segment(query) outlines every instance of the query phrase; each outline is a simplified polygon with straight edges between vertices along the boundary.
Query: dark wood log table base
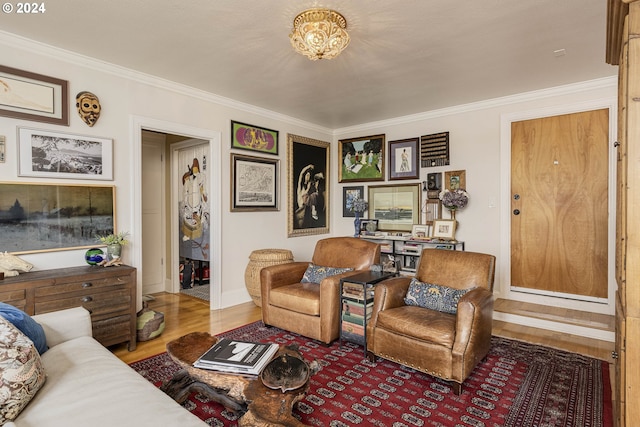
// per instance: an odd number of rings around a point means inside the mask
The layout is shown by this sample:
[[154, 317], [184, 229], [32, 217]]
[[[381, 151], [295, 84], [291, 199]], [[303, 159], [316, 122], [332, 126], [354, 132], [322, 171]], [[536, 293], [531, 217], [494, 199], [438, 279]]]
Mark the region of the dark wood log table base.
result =
[[[183, 403], [192, 392], [196, 391], [223, 405], [227, 409], [241, 415], [238, 421], [238, 427], [301, 427], [306, 426], [292, 415], [293, 406], [305, 397], [309, 387], [309, 381], [297, 389], [284, 392], [266, 387], [259, 378], [246, 377], [196, 368], [192, 366], [199, 357], [217, 342], [217, 338], [205, 332], [194, 332], [167, 343], [167, 351], [170, 357], [183, 368], [169, 381], [160, 388], [179, 403]], [[277, 354], [289, 354], [303, 358], [297, 350], [281, 346]]]

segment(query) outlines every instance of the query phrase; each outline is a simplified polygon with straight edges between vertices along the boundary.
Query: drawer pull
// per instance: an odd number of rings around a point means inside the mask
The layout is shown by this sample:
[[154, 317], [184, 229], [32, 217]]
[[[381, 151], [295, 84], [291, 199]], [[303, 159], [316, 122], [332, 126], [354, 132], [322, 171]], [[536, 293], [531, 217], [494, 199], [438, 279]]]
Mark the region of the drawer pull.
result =
[[93, 286], [91, 282], [85, 282], [82, 284], [82, 288], [89, 288]]
[[92, 301], [94, 299], [90, 296], [86, 296], [81, 299], [81, 300], [83, 303], [87, 303]]

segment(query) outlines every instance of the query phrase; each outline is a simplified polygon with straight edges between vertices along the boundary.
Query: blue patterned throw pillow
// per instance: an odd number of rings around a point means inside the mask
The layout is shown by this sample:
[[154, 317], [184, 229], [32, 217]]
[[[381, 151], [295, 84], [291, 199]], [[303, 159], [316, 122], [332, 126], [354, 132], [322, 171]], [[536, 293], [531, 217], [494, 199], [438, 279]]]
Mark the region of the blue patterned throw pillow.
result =
[[310, 263], [305, 272], [301, 281], [301, 283], [314, 283], [319, 284], [324, 278], [353, 270], [353, 268], [338, 268], [314, 265], [313, 263]]
[[418, 306], [447, 313], [454, 314], [457, 312], [457, 304], [461, 297], [473, 288], [469, 289], [456, 289], [439, 285], [420, 282], [413, 277], [404, 300], [406, 305]]
[[32, 341], [39, 354], [42, 354], [48, 350], [46, 339], [43, 327], [29, 316], [27, 313], [11, 305], [1, 302], [0, 303], [0, 316], [11, 323]]

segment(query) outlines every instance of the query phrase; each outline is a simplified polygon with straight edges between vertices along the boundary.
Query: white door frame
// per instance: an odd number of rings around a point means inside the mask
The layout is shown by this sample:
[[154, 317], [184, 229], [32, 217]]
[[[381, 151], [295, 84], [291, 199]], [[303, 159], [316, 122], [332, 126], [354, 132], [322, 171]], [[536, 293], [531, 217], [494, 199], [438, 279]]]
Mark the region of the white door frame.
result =
[[[616, 197], [616, 150], [613, 145], [617, 132], [617, 102], [615, 98], [606, 98], [579, 103], [555, 106], [539, 109], [501, 115], [501, 196], [501, 260], [499, 265], [502, 282], [500, 293], [503, 298], [546, 305], [559, 306], [567, 308], [605, 314], [613, 314], [615, 310], [615, 219]], [[511, 289], [511, 261], [510, 257], [511, 249], [511, 137], [511, 122], [589, 111], [598, 109], [609, 109], [609, 190], [608, 205], [609, 209], [608, 230], [609, 235], [608, 248], [608, 297], [596, 299], [583, 298], [579, 300], [573, 295], [551, 292], [515, 290]]]
[[[132, 115], [130, 119], [130, 139], [131, 173], [133, 186], [131, 194], [131, 216], [133, 225], [131, 234], [133, 242], [140, 239], [142, 235], [141, 197], [142, 191], [141, 187], [142, 167], [141, 157], [142, 151], [142, 129], [164, 133], [181, 135], [197, 139], [208, 140], [209, 144], [210, 174], [210, 207], [211, 211], [210, 238], [211, 255], [210, 278], [210, 310], [221, 309], [221, 287], [222, 275], [221, 268], [222, 264], [221, 249], [221, 215], [222, 197], [221, 184], [222, 180], [221, 169], [221, 132], [205, 129], [144, 117]], [[133, 244], [131, 250], [133, 265], [142, 265], [142, 244]], [[178, 257], [172, 257], [171, 264], [171, 284], [178, 284]], [[137, 299], [140, 310], [142, 298], [141, 286], [139, 284]], [[138, 269], [138, 283], [141, 283], [141, 273]], [[177, 242], [172, 242], [172, 248], [177, 248]], [[176, 231], [171, 238], [178, 239]], [[175, 224], [171, 223], [171, 229], [175, 229]], [[175, 292], [175, 288], [170, 291]]]

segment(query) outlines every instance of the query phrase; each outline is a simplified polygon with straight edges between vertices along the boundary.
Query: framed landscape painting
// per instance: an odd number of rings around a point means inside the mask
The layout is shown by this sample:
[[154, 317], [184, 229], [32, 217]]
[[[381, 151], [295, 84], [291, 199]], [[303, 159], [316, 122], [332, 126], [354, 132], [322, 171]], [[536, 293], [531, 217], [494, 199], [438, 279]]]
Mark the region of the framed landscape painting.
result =
[[81, 136], [64, 133], [25, 128], [18, 128], [18, 175], [29, 177], [66, 178], [101, 180], [113, 180], [113, 143], [112, 139], [89, 136]]
[[99, 245], [95, 235], [105, 235], [113, 233], [115, 229], [115, 186], [63, 185], [52, 184], [4, 182], [0, 184], [0, 247], [5, 251], [16, 253], [42, 252], [94, 247]]
[[402, 231], [411, 232], [414, 224], [420, 224], [420, 211], [421, 205], [420, 201], [421, 187], [421, 183], [416, 184], [390, 185], [369, 186], [368, 190], [369, 192], [368, 200], [369, 204], [369, 218], [378, 220], [379, 229], [389, 231]]
[[384, 181], [385, 177], [384, 173], [385, 157], [385, 134], [340, 140], [338, 150], [340, 154], [339, 165], [339, 182], [355, 182], [378, 181]]

